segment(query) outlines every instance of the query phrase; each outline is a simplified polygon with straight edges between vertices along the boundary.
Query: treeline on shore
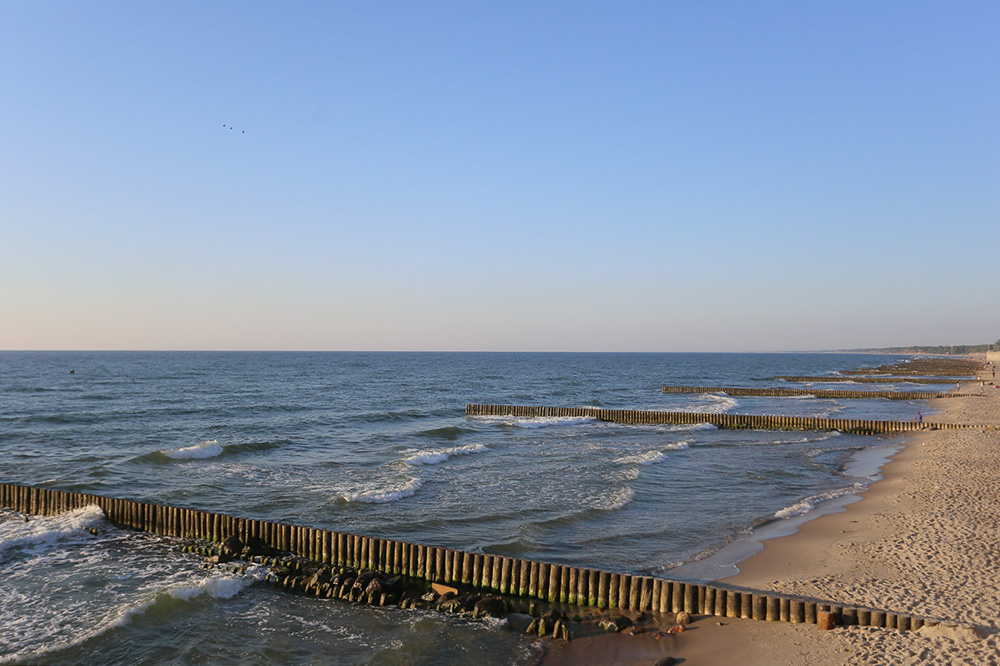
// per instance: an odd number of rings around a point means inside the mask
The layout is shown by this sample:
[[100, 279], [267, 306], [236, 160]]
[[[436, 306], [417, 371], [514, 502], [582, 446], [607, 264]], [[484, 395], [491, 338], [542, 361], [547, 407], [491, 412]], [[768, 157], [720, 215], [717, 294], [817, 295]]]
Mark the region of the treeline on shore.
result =
[[983, 353], [991, 351], [1000, 351], [1000, 338], [992, 344], [968, 345], [911, 346], [909, 347], [892, 347], [850, 350], [857, 352], [886, 353], [923, 354], [934, 354], [957, 355], [979, 353]]

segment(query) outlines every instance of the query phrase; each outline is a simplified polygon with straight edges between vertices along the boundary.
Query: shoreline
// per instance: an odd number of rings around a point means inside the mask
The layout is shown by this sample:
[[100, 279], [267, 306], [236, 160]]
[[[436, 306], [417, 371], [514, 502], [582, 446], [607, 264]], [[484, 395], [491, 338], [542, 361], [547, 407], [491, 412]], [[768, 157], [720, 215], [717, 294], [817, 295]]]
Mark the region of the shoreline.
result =
[[[933, 431], [915, 433], [881, 466], [879, 478], [843, 506], [806, 520], [793, 533], [760, 541], [761, 550], [739, 562], [739, 573], [718, 578], [723, 583], [918, 614], [938, 619], [942, 624], [910, 632], [854, 626], [822, 631], [817, 626], [698, 616], [690, 627], [668, 645], [649, 636], [596, 635], [547, 649], [539, 663], [548, 666], [615, 663], [630, 666], [649, 666], [657, 661], [650, 655], [663, 654], [691, 664], [723, 664], [738, 656], [744, 666], [809, 663], [818, 666], [833, 666], [847, 663], [910, 666], [922, 664], [997, 664], [1000, 647], [1000, 574], [992, 553], [1000, 520], [1000, 494], [994, 491], [1000, 479], [1000, 431]], [[1000, 424], [1000, 388], [983, 397], [928, 400], [926, 421]], [[979, 389], [979, 380], [962, 384]]]
[[764, 544], [773, 540], [796, 535], [804, 526], [830, 514], [842, 513], [851, 505], [862, 500], [874, 484], [884, 480], [884, 468], [916, 437], [912, 432], [885, 440], [882, 444], [859, 450], [853, 455], [844, 470], [845, 482], [850, 479], [866, 479], [863, 489], [857, 490], [853, 488], [818, 501], [809, 509], [802, 513], [780, 518], [775, 517], [753, 528], [749, 534], [735, 539], [702, 559], [689, 562], [669, 571], [664, 575], [673, 580], [712, 581], [737, 583], [731, 579], [739, 576], [743, 571], [744, 563], [760, 554], [765, 548]]

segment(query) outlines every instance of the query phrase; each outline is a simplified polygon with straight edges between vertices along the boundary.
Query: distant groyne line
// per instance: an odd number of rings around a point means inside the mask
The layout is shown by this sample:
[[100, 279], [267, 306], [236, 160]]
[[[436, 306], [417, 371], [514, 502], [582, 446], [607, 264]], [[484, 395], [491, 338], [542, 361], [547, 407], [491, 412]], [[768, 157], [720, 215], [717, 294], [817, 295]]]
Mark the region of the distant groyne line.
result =
[[966, 424], [854, 419], [837, 419], [810, 417], [719, 413], [677, 412], [646, 410], [608, 409], [593, 407], [561, 407], [466, 404], [466, 416], [488, 416], [534, 418], [592, 418], [597, 420], [628, 424], [669, 425], [692, 425], [705, 423], [728, 429], [783, 430], [810, 430], [833, 431], [865, 435], [896, 434], [926, 430], [983, 428], [997, 430], [997, 426], [970, 425]]
[[214, 512], [15, 484], [0, 484], [0, 506], [33, 515], [55, 515], [92, 505], [100, 507], [111, 524], [166, 536], [221, 542], [235, 535], [245, 542], [255, 537], [272, 548], [322, 564], [338, 565], [405, 576], [414, 579], [559, 604], [654, 613], [686, 613], [796, 623], [856, 625], [912, 630], [938, 622], [917, 616], [729, 586], [627, 574], [430, 546], [298, 525], [242, 518]]
[[669, 394], [703, 394], [720, 393], [736, 397], [790, 397], [811, 396], [819, 398], [846, 399], [926, 400], [953, 397], [984, 397], [983, 394], [942, 392], [896, 391], [867, 391], [823, 389], [762, 388], [740, 387], [663, 386], [662, 392]]
[[899, 377], [877, 376], [860, 376], [856, 375], [846, 376], [829, 375], [825, 376], [778, 376], [773, 379], [780, 381], [823, 383], [845, 382], [866, 383], [907, 383], [930, 384], [951, 384], [971, 380], [964, 378], [929, 377], [919, 377], [911, 376]]

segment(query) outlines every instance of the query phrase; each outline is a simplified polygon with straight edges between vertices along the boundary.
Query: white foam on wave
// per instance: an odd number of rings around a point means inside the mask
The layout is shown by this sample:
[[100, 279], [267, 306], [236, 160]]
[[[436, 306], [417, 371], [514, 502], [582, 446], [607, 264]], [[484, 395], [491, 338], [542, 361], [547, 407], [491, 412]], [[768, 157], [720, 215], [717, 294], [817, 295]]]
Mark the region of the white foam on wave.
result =
[[443, 462], [456, 455], [467, 455], [484, 452], [488, 451], [488, 447], [482, 444], [470, 444], [467, 445], [442, 449], [427, 449], [414, 452], [407, 456], [403, 461], [410, 465], [434, 465]]
[[20, 519], [8, 520], [0, 524], [0, 553], [9, 548], [51, 545], [62, 538], [81, 534], [84, 530], [94, 527], [104, 521], [104, 513], [98, 505], [89, 505], [60, 515], [43, 517], [32, 517], [26, 522]]
[[622, 464], [633, 464], [647, 466], [668, 460], [670, 451], [684, 450], [689, 448], [691, 442], [682, 441], [649, 451], [623, 456], [616, 459], [615, 462]]
[[219, 445], [217, 440], [209, 440], [200, 444], [188, 447], [175, 449], [171, 449], [160, 451], [167, 457], [180, 460], [185, 459], [202, 459], [216, 457], [223, 453], [223, 447]]
[[515, 427], [529, 429], [534, 429], [548, 427], [562, 427], [582, 425], [593, 423], [597, 420], [592, 417], [522, 417], [500, 416], [487, 416], [483, 417], [472, 417], [486, 422]]
[[704, 397], [712, 401], [707, 404], [694, 406], [690, 411], [700, 413], [711, 413], [711, 414], [728, 412], [736, 408], [740, 404], [737, 400], [730, 396], [722, 394], [705, 394]]
[[[18, 663], [77, 646], [116, 628], [124, 626], [159, 603], [165, 603], [170, 599], [186, 602], [204, 596], [216, 599], [229, 599], [259, 580], [263, 579], [264, 567], [252, 567], [246, 574], [238, 576], [229, 574], [214, 575], [192, 582], [177, 583], [145, 594], [142, 598], [114, 609], [92, 624], [90, 630], [78, 631], [65, 631], [73, 624], [69, 620], [62, 622], [57, 616], [52, 623], [33, 626], [27, 624], [22, 627], [8, 627], [17, 633], [26, 649], [10, 654], [0, 656], [0, 663]], [[37, 640], [30, 640], [30, 634], [40, 627], [46, 634]], [[54, 636], [51, 632], [53, 628], [60, 630]]]
[[616, 511], [622, 509], [631, 502], [635, 495], [635, 491], [630, 486], [621, 486], [608, 495], [600, 498], [592, 508], [603, 511]]
[[409, 477], [394, 485], [366, 485], [356, 489], [340, 492], [340, 497], [349, 502], [374, 503], [387, 503], [414, 495], [423, 486], [423, 481], [415, 477]]
[[670, 431], [674, 432], [679, 431], [717, 430], [718, 429], [716, 425], [707, 422], [705, 423], [669, 425], [661, 427], [665, 431]]
[[861, 483], [856, 483], [851, 486], [829, 491], [808, 497], [790, 506], [780, 510], [774, 514], [774, 519], [784, 519], [805, 514], [811, 511], [818, 505], [826, 501], [847, 495], [860, 493], [865, 489], [865, 485]]
[[244, 589], [257, 581], [260, 576], [252, 575], [242, 576], [234, 576], [230, 575], [216, 576], [202, 579], [193, 584], [181, 585], [168, 589], [167, 593], [172, 597], [180, 600], [189, 601], [203, 595], [216, 599], [229, 599], [235, 596]]

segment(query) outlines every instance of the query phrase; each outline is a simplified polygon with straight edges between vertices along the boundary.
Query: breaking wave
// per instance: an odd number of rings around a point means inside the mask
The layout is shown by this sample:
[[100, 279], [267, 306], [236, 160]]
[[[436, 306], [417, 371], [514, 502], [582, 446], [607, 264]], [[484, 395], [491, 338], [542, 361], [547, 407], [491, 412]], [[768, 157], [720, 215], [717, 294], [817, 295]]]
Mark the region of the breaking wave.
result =
[[[19, 634], [24, 647], [20, 652], [0, 656], [0, 663], [19, 663], [80, 645], [113, 629], [127, 625], [132, 619], [148, 612], [154, 612], [159, 607], [168, 607], [179, 602], [188, 602], [202, 596], [218, 599], [230, 599], [263, 577], [261, 572], [251, 570], [247, 575], [238, 576], [232, 575], [210, 576], [192, 583], [181, 583], [156, 591], [140, 600], [113, 610], [88, 631], [53, 636], [48, 625], [36, 628], [46, 634], [33, 641], [31, 635], [36, 627], [23, 627]], [[41, 643], [43, 647], [31, 649]]]
[[423, 481], [415, 477], [409, 477], [394, 485], [369, 484], [358, 488], [339, 492], [339, 497], [347, 502], [374, 503], [386, 503], [391, 502], [414, 495], [423, 485]]
[[469, 455], [488, 451], [488, 448], [482, 444], [471, 444], [462, 446], [454, 447], [443, 449], [428, 449], [414, 452], [409, 455], [403, 461], [412, 466], [421, 465], [433, 465], [438, 464], [458, 455]]
[[89, 505], [57, 516], [33, 517], [26, 521], [16, 519], [0, 522], [0, 553], [9, 548], [40, 546], [44, 547], [64, 538], [81, 534], [86, 530], [104, 522], [104, 513], [98, 505]]
[[788, 507], [781, 509], [774, 514], [773, 518], [778, 520], [788, 518], [805, 514], [811, 511], [818, 505], [826, 501], [847, 495], [860, 493], [866, 489], [865, 484], [860, 483], [856, 483], [851, 486], [837, 489], [829, 491], [808, 497]]
[[190, 459], [199, 459], [217, 457], [223, 453], [223, 447], [219, 445], [217, 440], [209, 440], [200, 444], [183, 448], [163, 450], [160, 453], [169, 458], [177, 460]]

